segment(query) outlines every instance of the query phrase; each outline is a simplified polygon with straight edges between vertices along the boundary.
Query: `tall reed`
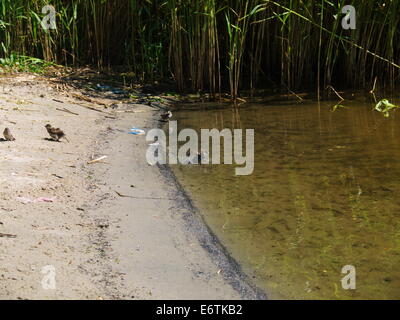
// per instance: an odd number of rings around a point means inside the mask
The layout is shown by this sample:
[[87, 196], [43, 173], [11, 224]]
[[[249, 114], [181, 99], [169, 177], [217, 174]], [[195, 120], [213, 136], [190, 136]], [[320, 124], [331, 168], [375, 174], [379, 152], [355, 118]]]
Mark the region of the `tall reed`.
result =
[[[11, 55], [31, 56], [71, 66], [76, 66], [89, 64], [101, 68], [121, 67], [132, 72], [136, 81], [153, 81], [172, 78], [180, 90], [217, 93], [228, 90], [233, 98], [237, 97], [242, 89], [281, 88], [286, 91], [320, 88], [322, 96], [326, 87], [371, 88], [375, 82], [381, 87], [394, 87], [400, 83], [400, 36], [400, 1], [290, 0], [217, 0], [57, 0], [51, 1], [57, 11], [57, 30], [43, 30], [40, 24], [43, 15], [41, 9], [49, 1], [43, 0], [0, 0], [0, 57], [6, 58]], [[341, 23], [343, 16], [341, 9], [346, 4], [353, 4], [357, 11], [357, 30], [343, 30]]]

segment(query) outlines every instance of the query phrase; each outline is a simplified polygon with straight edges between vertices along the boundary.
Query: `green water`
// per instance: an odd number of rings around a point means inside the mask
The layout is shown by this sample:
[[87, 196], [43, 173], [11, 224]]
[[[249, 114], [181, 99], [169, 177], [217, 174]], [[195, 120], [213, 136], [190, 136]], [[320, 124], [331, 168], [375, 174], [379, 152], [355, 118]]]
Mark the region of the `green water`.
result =
[[[232, 255], [261, 288], [273, 299], [400, 299], [400, 162], [400, 119], [395, 113], [389, 118], [371, 110], [371, 104], [351, 103], [348, 108], [330, 112], [329, 104], [271, 105], [243, 105], [238, 108], [217, 105], [183, 106], [173, 115], [180, 129], [229, 128], [255, 129], [255, 170], [251, 176], [235, 176], [235, 165], [180, 165], [172, 166], [177, 176], [203, 214], [206, 221]], [[342, 269], [346, 265], [353, 265], [356, 269], [356, 290], [344, 290], [341, 285]]]

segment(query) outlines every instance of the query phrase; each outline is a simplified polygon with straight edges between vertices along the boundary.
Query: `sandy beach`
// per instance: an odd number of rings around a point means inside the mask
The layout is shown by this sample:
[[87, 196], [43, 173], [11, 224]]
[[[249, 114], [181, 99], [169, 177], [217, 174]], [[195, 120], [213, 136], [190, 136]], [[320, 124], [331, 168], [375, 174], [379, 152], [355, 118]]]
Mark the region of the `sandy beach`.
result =
[[[8, 126], [17, 141], [0, 141], [0, 176], [0, 299], [262, 299], [266, 296], [254, 287], [203, 222], [201, 217], [168, 168], [148, 165], [144, 156], [148, 146], [144, 136], [128, 134], [131, 127], [147, 130], [158, 126], [159, 109], [141, 104], [119, 104], [117, 109], [109, 107], [117, 102], [114, 97], [101, 92], [94, 97], [32, 75], [2, 77], [0, 89], [0, 132]], [[64, 130], [68, 139], [60, 142], [51, 141], [44, 126], [49, 123]], [[54, 271], [55, 287], [49, 288], [42, 284], [50, 267]]]

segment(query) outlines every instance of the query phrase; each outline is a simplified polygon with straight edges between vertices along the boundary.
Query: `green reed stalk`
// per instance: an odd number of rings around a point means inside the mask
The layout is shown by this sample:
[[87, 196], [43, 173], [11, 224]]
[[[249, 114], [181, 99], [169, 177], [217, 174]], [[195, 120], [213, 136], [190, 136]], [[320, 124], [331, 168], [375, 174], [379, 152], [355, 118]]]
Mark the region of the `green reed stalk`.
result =
[[[229, 91], [233, 99], [238, 97], [242, 88], [252, 90], [278, 87], [291, 91], [307, 88], [319, 91], [322, 97], [326, 87], [371, 88], [376, 81], [379, 88], [397, 86], [400, 81], [400, 41], [399, 24], [400, 1], [290, 0], [251, 0], [247, 1], [223, 0], [51, 0], [57, 11], [57, 30], [43, 30], [40, 24], [43, 15], [41, 10], [48, 0], [0, 0], [0, 56], [5, 63], [9, 57], [30, 56], [70, 66], [90, 65], [100, 68], [122, 68], [133, 72], [132, 81], [150, 82], [172, 78], [178, 89], [212, 93]], [[341, 26], [341, 9], [345, 4], [353, 4], [357, 10], [357, 30], [343, 30]]]

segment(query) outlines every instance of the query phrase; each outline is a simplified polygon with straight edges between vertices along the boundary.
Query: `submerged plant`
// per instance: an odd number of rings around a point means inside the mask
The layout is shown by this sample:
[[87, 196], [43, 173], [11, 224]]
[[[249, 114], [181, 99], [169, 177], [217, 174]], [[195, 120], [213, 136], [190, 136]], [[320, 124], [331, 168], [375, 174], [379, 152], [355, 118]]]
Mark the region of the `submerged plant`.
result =
[[331, 111], [334, 112], [338, 109], [341, 108], [347, 109], [349, 108], [345, 106], [340, 104], [337, 104], [331, 107]]
[[394, 109], [399, 108], [400, 106], [395, 105], [391, 103], [386, 99], [383, 99], [377, 103], [374, 109], [375, 110], [384, 114], [385, 117], [389, 117], [389, 112]]

